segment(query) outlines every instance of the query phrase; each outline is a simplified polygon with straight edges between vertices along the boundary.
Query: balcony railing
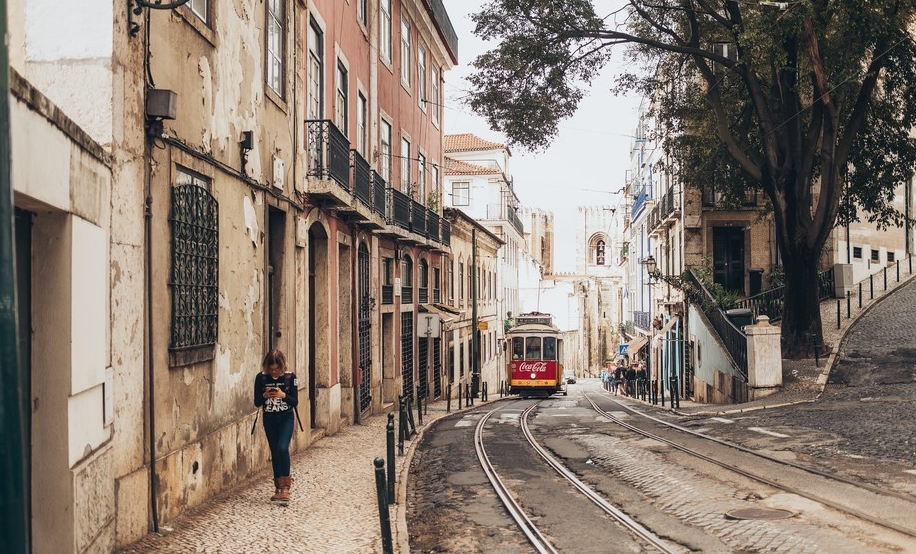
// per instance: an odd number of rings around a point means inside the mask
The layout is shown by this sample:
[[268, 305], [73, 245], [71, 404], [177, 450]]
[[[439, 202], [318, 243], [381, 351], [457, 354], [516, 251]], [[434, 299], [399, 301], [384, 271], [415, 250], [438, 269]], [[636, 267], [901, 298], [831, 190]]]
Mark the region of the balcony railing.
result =
[[427, 237], [440, 243], [440, 216], [435, 212], [429, 211], [427, 215]]
[[506, 204], [487, 204], [487, 220], [501, 220], [509, 222], [518, 232], [519, 234], [524, 235], [524, 226], [518, 217], [514, 208]]
[[394, 293], [394, 289], [393, 285], [382, 285], [382, 304], [393, 304]]
[[418, 287], [418, 299], [419, 303], [423, 304], [428, 303], [429, 299], [428, 293], [429, 289], [426, 287]]
[[372, 204], [372, 210], [386, 219], [388, 214], [386, 198], [387, 199], [386, 193], [387, 185], [385, 181], [374, 169], [371, 174]]
[[433, 302], [438, 304], [441, 300], [440, 292], [441, 292], [439, 288], [434, 288], [433, 291]]
[[369, 164], [357, 150], [351, 150], [351, 161], [353, 190], [354, 196], [361, 201], [367, 206], [371, 206], [371, 186], [372, 172]]
[[721, 190], [717, 190], [715, 185], [708, 185], [703, 187], [702, 194], [702, 202], [704, 207], [723, 209], [750, 207], [756, 207], [759, 200], [757, 189], [749, 189], [745, 190], [743, 196], [737, 199], [728, 198]]
[[347, 139], [330, 120], [306, 120], [308, 135], [308, 144], [309, 158], [308, 175], [325, 179], [329, 178], [335, 181], [344, 189], [349, 190], [350, 167], [350, 145]]
[[422, 204], [414, 200], [411, 200], [411, 230], [412, 232], [426, 236], [427, 232], [427, 210]]
[[524, 236], [524, 227], [522, 223], [518, 217], [514, 209], [509, 208], [507, 211], [508, 220], [512, 225], [517, 230], [520, 235]]
[[389, 215], [391, 222], [405, 229], [410, 229], [411, 219], [411, 200], [408, 196], [397, 190], [392, 188], [387, 189], [389, 200], [389, 204], [390, 208]]
[[641, 329], [645, 330], [649, 330], [650, 326], [650, 317], [649, 312], [643, 311], [634, 311], [634, 322], [635, 326]]
[[413, 304], [413, 288], [412, 284], [407, 286], [402, 286], [401, 293], [401, 304]]
[[[785, 286], [780, 286], [736, 302], [732, 307], [737, 308], [749, 309], [753, 312], [755, 321], [759, 315], [766, 315], [773, 322], [783, 317]], [[818, 286], [819, 300], [823, 300], [834, 296], [834, 270], [832, 268], [819, 273], [818, 280]]]
[[441, 219], [441, 243], [447, 246], [450, 246], [450, 222], [445, 219]]

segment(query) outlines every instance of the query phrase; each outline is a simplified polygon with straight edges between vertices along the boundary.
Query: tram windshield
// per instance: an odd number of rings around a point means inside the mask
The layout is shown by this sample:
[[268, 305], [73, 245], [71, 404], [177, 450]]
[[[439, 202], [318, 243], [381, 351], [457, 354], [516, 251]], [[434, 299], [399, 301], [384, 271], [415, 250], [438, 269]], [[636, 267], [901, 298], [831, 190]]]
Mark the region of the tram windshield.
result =
[[512, 339], [512, 360], [522, 360], [524, 356], [524, 338], [520, 337], [516, 337]]
[[543, 337], [543, 359], [546, 360], [555, 361], [557, 352], [556, 351], [556, 346], [557, 340], [553, 337]]
[[541, 337], [527, 337], [525, 347], [525, 360], [541, 360]]

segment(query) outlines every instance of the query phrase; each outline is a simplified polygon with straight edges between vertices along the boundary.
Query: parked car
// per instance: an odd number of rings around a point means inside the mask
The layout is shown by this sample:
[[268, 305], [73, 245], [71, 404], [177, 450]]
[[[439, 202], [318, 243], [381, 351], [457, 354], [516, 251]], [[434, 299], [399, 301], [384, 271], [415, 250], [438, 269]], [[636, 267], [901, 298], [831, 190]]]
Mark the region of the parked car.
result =
[[564, 381], [568, 384], [576, 384], [576, 379], [575, 374], [573, 370], [566, 369], [563, 373], [563, 377]]

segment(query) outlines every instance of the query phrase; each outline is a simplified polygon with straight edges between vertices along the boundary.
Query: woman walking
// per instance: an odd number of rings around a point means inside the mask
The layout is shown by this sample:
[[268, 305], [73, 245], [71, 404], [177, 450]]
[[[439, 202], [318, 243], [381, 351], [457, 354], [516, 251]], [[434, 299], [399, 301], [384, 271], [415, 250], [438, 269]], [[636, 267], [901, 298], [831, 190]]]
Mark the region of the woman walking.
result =
[[262, 362], [261, 372], [256, 376], [254, 384], [254, 406], [263, 408], [263, 426], [270, 449], [275, 488], [271, 501], [284, 502], [290, 501], [290, 490], [291, 484], [289, 447], [294, 427], [294, 411], [298, 403], [298, 384], [296, 375], [287, 369], [286, 357], [279, 349], [273, 349], [266, 354]]

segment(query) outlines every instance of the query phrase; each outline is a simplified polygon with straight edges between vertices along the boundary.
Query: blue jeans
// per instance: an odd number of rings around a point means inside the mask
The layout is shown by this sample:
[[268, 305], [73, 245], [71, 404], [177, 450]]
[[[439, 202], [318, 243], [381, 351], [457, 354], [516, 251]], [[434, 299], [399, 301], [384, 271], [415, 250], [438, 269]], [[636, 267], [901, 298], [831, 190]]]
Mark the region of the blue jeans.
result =
[[290, 476], [290, 459], [289, 448], [294, 428], [294, 415], [291, 411], [286, 413], [272, 414], [264, 414], [263, 423], [266, 436], [270, 449], [274, 478]]

